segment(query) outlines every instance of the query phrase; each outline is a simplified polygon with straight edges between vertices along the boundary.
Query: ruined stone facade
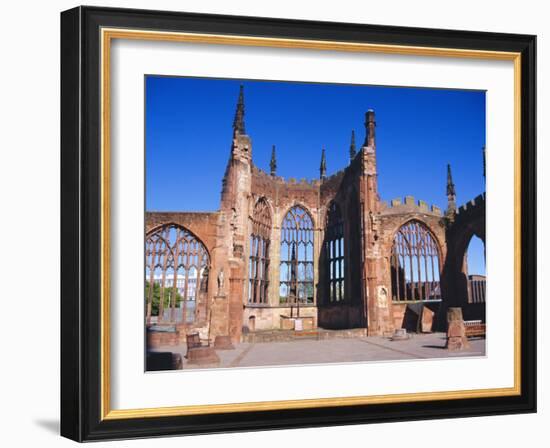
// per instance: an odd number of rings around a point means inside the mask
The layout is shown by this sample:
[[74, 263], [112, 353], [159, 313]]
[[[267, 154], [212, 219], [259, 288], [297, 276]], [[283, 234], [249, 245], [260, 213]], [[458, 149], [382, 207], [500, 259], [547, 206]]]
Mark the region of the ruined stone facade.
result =
[[[252, 138], [246, 134], [244, 123], [244, 98], [241, 90], [233, 127], [234, 132], [222, 185], [220, 210], [206, 213], [184, 212], [146, 212], [146, 255], [147, 275], [151, 282], [170, 262], [173, 270], [194, 270], [185, 276], [184, 289], [194, 284], [192, 294], [182, 293], [183, 301], [194, 301], [193, 306], [186, 308], [187, 318], [161, 311], [150, 313], [152, 293], [146, 291], [148, 322], [175, 321], [181, 334], [197, 331], [204, 337], [213, 340], [218, 336], [230, 336], [233, 342], [240, 342], [244, 333], [293, 327], [298, 316], [305, 327], [336, 329], [366, 328], [369, 335], [384, 335], [404, 326], [417, 331], [432, 331], [449, 305], [467, 307], [467, 280], [463, 260], [470, 238], [475, 234], [485, 241], [485, 195], [460, 208], [455, 208], [452, 178], [448, 182], [449, 207], [444, 215], [440, 209], [409, 197], [386, 204], [379, 198], [376, 159], [375, 113], [370, 109], [365, 115], [365, 141], [357, 150], [353, 133], [349, 166], [328, 177], [323, 155], [319, 180], [286, 180], [276, 175], [276, 155], [273, 149], [269, 175], [254, 165]], [[420, 256], [407, 255], [411, 248], [397, 253], [398, 233], [408, 225], [414, 232]], [[175, 243], [168, 241], [169, 236], [154, 241], [154, 236], [169, 228], [184, 230], [196, 243]], [[201, 266], [190, 260], [199, 246], [204, 248], [204, 260]], [[424, 246], [425, 239], [433, 246], [431, 256]], [[168, 307], [182, 307], [171, 297]], [[162, 247], [173, 246], [162, 258]]]

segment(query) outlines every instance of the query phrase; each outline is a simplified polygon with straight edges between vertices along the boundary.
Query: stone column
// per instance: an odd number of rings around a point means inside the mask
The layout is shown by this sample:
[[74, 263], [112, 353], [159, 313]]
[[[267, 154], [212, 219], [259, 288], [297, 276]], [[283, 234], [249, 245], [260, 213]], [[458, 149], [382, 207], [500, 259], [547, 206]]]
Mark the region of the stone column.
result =
[[272, 224], [272, 228], [270, 244], [270, 254], [269, 279], [268, 300], [270, 307], [278, 307], [280, 299], [279, 294], [280, 279], [279, 275], [280, 261], [280, 247], [281, 230], [280, 225], [281, 219], [278, 209], [274, 212]]
[[313, 268], [314, 276], [313, 280], [314, 290], [314, 295], [313, 293], [315, 309], [314, 316], [314, 327], [318, 326], [319, 311], [318, 309], [319, 301], [317, 295], [319, 294], [317, 293], [319, 286], [319, 272], [320, 254], [322, 249], [321, 247], [323, 240], [323, 236], [321, 228], [318, 224], [320, 222], [320, 214], [317, 210], [316, 217], [316, 224], [314, 232], [313, 262]]
[[452, 307], [447, 309], [447, 320], [448, 326], [446, 348], [451, 351], [462, 350], [470, 347], [469, 341], [467, 340], [463, 318], [462, 309], [458, 307]]

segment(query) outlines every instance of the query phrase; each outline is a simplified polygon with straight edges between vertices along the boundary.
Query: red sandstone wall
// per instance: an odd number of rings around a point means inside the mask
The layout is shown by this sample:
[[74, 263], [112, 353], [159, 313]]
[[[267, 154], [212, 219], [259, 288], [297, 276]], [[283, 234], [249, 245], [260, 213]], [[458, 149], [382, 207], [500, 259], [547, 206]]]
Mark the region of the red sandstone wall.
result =
[[[211, 274], [207, 301], [210, 308], [205, 317], [212, 317], [210, 330], [213, 336], [230, 334], [235, 342], [240, 335], [241, 327], [248, 324], [249, 316], [256, 315], [256, 329], [278, 328], [281, 308], [278, 302], [280, 227], [284, 215], [292, 205], [300, 204], [309, 210], [315, 226], [315, 266], [316, 312], [320, 325], [329, 328], [351, 328], [365, 325], [365, 301], [368, 300], [369, 333], [382, 334], [402, 325], [406, 308], [398, 304], [392, 310], [390, 267], [389, 261], [394, 234], [400, 226], [414, 218], [426, 224], [436, 237], [441, 248], [441, 261], [446, 254], [444, 221], [438, 210], [428, 209], [425, 203], [415, 204], [409, 197], [403, 204], [397, 203], [389, 207], [379, 201], [372, 158], [373, 154], [360, 154], [347, 169], [320, 181], [288, 181], [268, 174], [253, 166], [246, 153], [237, 161], [231, 161], [226, 174], [221, 211], [207, 213], [185, 212], [146, 212], [146, 230], [150, 230], [161, 224], [172, 223], [184, 226], [196, 235], [205, 245], [211, 255]], [[261, 197], [266, 197], [272, 212], [272, 221], [269, 307], [262, 311], [247, 307], [248, 270], [248, 225], [255, 203]], [[347, 259], [346, 284], [347, 303], [337, 306], [324, 304], [324, 277], [322, 252], [327, 208], [331, 201], [338, 202], [345, 219], [345, 247]], [[222, 267], [226, 276], [225, 296], [217, 291], [217, 275]], [[381, 289], [387, 289], [387, 298], [382, 305], [379, 297]], [[363, 266], [361, 259], [362, 250], [365, 261]], [[241, 244], [242, 250], [236, 250]]]
[[[251, 192], [254, 197], [266, 197], [272, 207], [278, 209], [282, 218], [290, 206], [291, 207], [296, 204], [300, 204], [309, 209], [312, 214], [319, 208], [319, 181], [308, 181], [304, 179], [299, 181], [293, 180], [285, 181], [283, 178], [272, 176], [253, 166], [252, 169], [252, 175]], [[274, 225], [280, 225], [280, 223], [274, 223]], [[312, 217], [316, 220], [316, 216]]]
[[161, 225], [173, 223], [184, 227], [193, 233], [197, 238], [201, 240], [211, 255], [211, 253], [216, 244], [216, 235], [219, 212], [145, 212], [145, 223], [146, 233]]

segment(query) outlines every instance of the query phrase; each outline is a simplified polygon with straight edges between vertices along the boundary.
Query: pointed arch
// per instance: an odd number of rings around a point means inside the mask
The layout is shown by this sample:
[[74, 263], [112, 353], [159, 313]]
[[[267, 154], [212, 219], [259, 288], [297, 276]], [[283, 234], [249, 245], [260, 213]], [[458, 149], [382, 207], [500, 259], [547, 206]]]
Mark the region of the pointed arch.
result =
[[314, 229], [315, 224], [313, 216], [310, 212], [306, 206], [298, 202], [294, 202], [294, 204], [287, 211], [283, 218], [281, 226], [283, 228], [285, 224], [285, 220], [289, 219], [295, 221], [295, 223], [302, 223], [304, 229], [309, 228]]
[[189, 323], [194, 321], [197, 301], [200, 292], [207, 292], [208, 275], [210, 266], [210, 256], [207, 249], [200, 239], [184, 227], [173, 223], [168, 223], [153, 228], [146, 234], [145, 245], [145, 264], [146, 274], [145, 297], [147, 310], [146, 314], [148, 322], [154, 319], [158, 322], [164, 321]]
[[408, 301], [420, 301], [441, 300], [440, 276], [441, 272], [441, 251], [436, 238], [425, 224], [417, 220], [410, 220], [403, 224], [397, 231], [394, 236], [390, 261], [391, 262], [392, 299], [397, 302]]
[[269, 261], [270, 241], [272, 225], [271, 213], [269, 205], [265, 197], [261, 197], [256, 203], [250, 221], [249, 271], [248, 304], [268, 304], [269, 272]]
[[486, 295], [485, 251], [485, 245], [482, 239], [474, 234], [471, 237], [469, 241], [464, 255], [463, 264], [463, 273], [465, 274], [467, 282], [468, 303], [485, 303]]
[[280, 303], [314, 304], [314, 229], [313, 220], [308, 210], [300, 205], [295, 205], [288, 210], [283, 219], [281, 227], [280, 266]]

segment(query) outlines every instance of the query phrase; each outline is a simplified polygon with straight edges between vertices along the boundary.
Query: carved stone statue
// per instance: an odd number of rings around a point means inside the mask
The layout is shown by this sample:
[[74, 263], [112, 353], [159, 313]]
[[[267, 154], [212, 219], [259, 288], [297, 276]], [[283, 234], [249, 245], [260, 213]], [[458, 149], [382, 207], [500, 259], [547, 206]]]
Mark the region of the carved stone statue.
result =
[[387, 290], [384, 286], [378, 286], [377, 297], [377, 306], [380, 308], [387, 308], [388, 291]]
[[207, 292], [208, 288], [208, 285], [209, 269], [207, 265], [203, 270], [201, 277], [200, 286], [200, 291], [203, 292]]
[[218, 295], [223, 295], [224, 287], [224, 273], [223, 268], [221, 268], [218, 274], [217, 281], [218, 291]]

